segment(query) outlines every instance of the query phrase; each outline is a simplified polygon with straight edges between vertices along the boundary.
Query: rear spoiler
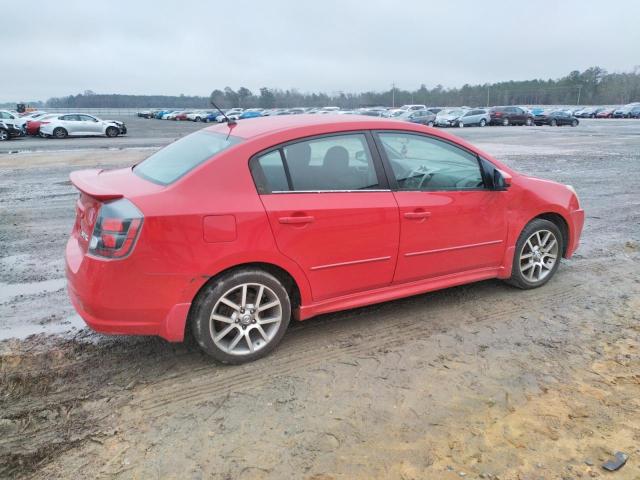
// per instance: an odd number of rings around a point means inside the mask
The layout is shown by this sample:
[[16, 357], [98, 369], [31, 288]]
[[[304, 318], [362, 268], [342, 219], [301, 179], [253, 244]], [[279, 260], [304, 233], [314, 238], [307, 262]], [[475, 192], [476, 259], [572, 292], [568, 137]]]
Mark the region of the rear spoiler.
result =
[[75, 187], [81, 192], [92, 197], [102, 201], [117, 199], [123, 197], [123, 194], [111, 190], [100, 185], [98, 175], [104, 170], [95, 169], [90, 170], [84, 170], [71, 172], [70, 176], [70, 180]]

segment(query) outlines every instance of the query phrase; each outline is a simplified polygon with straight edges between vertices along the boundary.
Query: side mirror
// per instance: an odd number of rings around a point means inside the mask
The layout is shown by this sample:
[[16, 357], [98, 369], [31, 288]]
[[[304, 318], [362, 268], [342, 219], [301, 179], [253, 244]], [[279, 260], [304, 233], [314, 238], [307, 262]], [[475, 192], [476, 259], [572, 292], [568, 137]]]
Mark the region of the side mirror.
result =
[[494, 169], [493, 174], [493, 184], [494, 190], [501, 191], [507, 190], [511, 186], [512, 178], [509, 174], [505, 172], [498, 169]]

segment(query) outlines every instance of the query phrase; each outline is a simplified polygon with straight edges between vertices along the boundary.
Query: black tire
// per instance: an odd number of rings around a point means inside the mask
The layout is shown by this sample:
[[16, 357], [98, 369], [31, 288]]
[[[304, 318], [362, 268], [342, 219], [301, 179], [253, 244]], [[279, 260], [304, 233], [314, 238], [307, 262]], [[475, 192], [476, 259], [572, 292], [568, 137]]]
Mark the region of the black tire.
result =
[[558, 126], [557, 120], [556, 119], [552, 119], [550, 122], [550, 126], [554, 127]]
[[4, 129], [5, 128], [0, 128], [0, 141], [7, 141], [11, 138], [10, 137], [8, 130]]
[[434, 127], [434, 122], [432, 121], [430, 121], [426, 124], [430, 127]]
[[111, 126], [106, 128], [106, 136], [112, 138], [118, 136], [119, 132], [119, 129], [116, 127]]
[[525, 125], [528, 126], [533, 126], [534, 124], [533, 120], [529, 117], [528, 117], [525, 122]]
[[510, 121], [509, 118], [504, 118], [502, 121], [502, 126], [508, 126], [510, 125]]
[[487, 123], [485, 119], [484, 118], [480, 120], [479, 125], [481, 127], [485, 127]]
[[54, 137], [58, 139], [63, 139], [67, 137], [68, 135], [68, 133], [65, 128], [59, 127], [55, 129], [54, 128], [53, 135]]
[[579, 120], [573, 120], [571, 124], [572, 127], [577, 127], [579, 122], [577, 121]]
[[[530, 289], [539, 287], [545, 284], [553, 277], [559, 266], [561, 257], [564, 250], [564, 239], [560, 230], [554, 223], [544, 219], [537, 218], [527, 224], [521, 233], [516, 244], [513, 261], [511, 277], [504, 281], [511, 285], [521, 289]], [[558, 242], [557, 255], [556, 261], [552, 268], [546, 276], [540, 280], [532, 282], [523, 275], [521, 264], [521, 256], [527, 240], [538, 231], [549, 231], [554, 235]]]
[[464, 124], [463, 121], [459, 120], [461, 121], [458, 121], [457, 126], [459, 128], [464, 128]]
[[[291, 315], [291, 306], [288, 292], [279, 280], [274, 276], [262, 270], [253, 268], [248, 268], [229, 272], [210, 282], [198, 295], [189, 316], [189, 320], [194, 338], [203, 351], [218, 361], [225, 364], [240, 364], [253, 361], [265, 356], [273, 350], [281, 340], [287, 329]], [[240, 355], [227, 353], [215, 343], [210, 330], [210, 317], [218, 301], [230, 290], [243, 284], [259, 284], [269, 288], [277, 297], [280, 302], [282, 318], [274, 336], [263, 346], [253, 353], [249, 353]]]

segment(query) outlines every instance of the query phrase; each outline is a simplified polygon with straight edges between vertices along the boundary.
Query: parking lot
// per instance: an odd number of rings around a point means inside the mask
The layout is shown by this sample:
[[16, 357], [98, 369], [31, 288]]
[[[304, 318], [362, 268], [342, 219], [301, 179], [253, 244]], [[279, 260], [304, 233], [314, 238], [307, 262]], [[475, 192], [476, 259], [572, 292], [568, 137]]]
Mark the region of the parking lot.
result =
[[156, 338], [106, 337], [85, 330], [66, 297], [62, 251], [73, 222], [76, 192], [68, 181], [68, 172], [81, 168], [112, 168], [134, 164], [170, 141], [203, 127], [201, 123], [160, 121], [127, 117], [127, 136], [114, 138], [17, 138], [0, 145], [0, 477], [65, 478], [91, 477], [132, 478], [166, 477], [177, 478], [299, 478], [314, 479], [355, 478], [452, 479], [456, 478], [553, 479], [601, 476], [598, 465], [618, 449], [632, 455], [625, 469], [610, 478], [640, 479], [640, 213], [640, 120], [583, 119], [578, 127], [505, 127], [449, 129], [520, 171], [575, 186], [587, 215], [581, 246], [573, 260], [563, 262], [557, 275], [542, 289], [519, 291], [493, 280], [321, 317], [291, 326], [277, 352], [255, 363], [230, 368], [216, 364], [188, 344], [173, 345]]

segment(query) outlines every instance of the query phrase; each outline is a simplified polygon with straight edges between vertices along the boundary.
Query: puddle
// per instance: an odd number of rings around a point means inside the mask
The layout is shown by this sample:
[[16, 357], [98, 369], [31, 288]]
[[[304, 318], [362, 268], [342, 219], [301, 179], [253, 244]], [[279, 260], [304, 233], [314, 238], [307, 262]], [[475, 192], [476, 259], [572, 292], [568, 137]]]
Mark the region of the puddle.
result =
[[0, 341], [11, 339], [17, 339], [21, 340], [35, 334], [64, 334], [70, 332], [75, 332], [86, 327], [85, 323], [79, 315], [72, 315], [61, 321], [56, 323], [38, 324], [27, 323], [25, 324], [13, 324], [7, 328], [0, 328]]
[[66, 278], [60, 278], [40, 282], [22, 283], [8, 284], [10, 283], [0, 283], [0, 303], [6, 302], [20, 295], [30, 295], [42, 293], [46, 293], [56, 291], [66, 287]]

